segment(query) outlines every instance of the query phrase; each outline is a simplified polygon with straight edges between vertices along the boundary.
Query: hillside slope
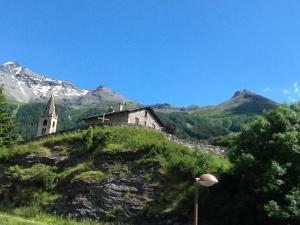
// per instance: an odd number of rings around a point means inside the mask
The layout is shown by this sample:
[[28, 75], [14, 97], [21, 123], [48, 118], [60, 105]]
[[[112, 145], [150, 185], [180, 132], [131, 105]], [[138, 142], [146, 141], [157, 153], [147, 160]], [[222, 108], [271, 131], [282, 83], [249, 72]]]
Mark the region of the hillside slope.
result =
[[[254, 116], [262, 113], [263, 110], [268, 110], [276, 107], [278, 104], [271, 100], [248, 91], [236, 92], [231, 99], [219, 105], [208, 107], [197, 107], [179, 108], [173, 107], [167, 104], [158, 104], [153, 106], [161, 118], [165, 123], [174, 123], [177, 127], [177, 136], [184, 138], [205, 139], [227, 134], [233, 132], [239, 131], [242, 125], [248, 121]], [[87, 117], [98, 115], [106, 111], [108, 106], [112, 106], [118, 109], [118, 102], [114, 101], [106, 102], [102, 104], [90, 104], [86, 98], [82, 97], [76, 107], [72, 107], [57, 103], [58, 123], [58, 131], [79, 127], [82, 123], [81, 119]], [[35, 137], [38, 120], [46, 103], [38, 103], [18, 104], [14, 103], [9, 104], [11, 112], [16, 112], [17, 131], [23, 140], [28, 140]], [[138, 106], [134, 103], [127, 102], [126, 107], [128, 109]], [[107, 87], [102, 87], [101, 90], [105, 91]], [[102, 98], [95, 94], [94, 98]]]
[[171, 142], [160, 132], [135, 127], [119, 126], [113, 127], [103, 127], [52, 136], [8, 149], [0, 149], [0, 207], [12, 212], [17, 207], [31, 207], [33, 211], [41, 211], [66, 216], [71, 216], [78, 219], [91, 219], [99, 221], [109, 221], [134, 224], [190, 224], [193, 210], [194, 177], [205, 172], [210, 172], [216, 175], [230, 167], [227, 160], [211, 153], [204, 153], [196, 149], [191, 149]]
[[269, 99], [246, 90], [241, 91], [237, 91], [232, 98], [225, 102], [215, 106], [196, 108], [193, 110], [185, 109], [175, 110], [173, 106], [172, 108], [161, 107], [156, 109], [164, 123], [173, 123], [178, 127], [176, 132], [179, 137], [188, 138], [205, 139], [228, 134], [232, 132], [236, 132], [240, 130], [242, 126], [255, 116], [260, 114], [265, 110], [275, 109], [279, 104]]

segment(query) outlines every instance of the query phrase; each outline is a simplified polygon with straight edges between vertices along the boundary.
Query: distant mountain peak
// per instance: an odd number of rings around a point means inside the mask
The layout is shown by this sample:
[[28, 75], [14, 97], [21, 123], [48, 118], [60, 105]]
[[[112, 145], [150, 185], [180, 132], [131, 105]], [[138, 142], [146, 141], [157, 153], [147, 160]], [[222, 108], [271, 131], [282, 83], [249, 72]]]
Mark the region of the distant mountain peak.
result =
[[228, 111], [232, 111], [236, 113], [248, 113], [261, 114], [264, 110], [268, 110], [276, 107], [278, 104], [270, 99], [245, 89], [244, 90], [236, 91], [231, 99], [221, 104], [217, 105], [217, 107], [221, 108]]
[[237, 91], [235, 92], [232, 98], [232, 99], [238, 97], [238, 96], [245, 97], [250, 96], [257, 95], [257, 94], [246, 89], [242, 89], [244, 90]]
[[9, 65], [12, 66], [10, 65], [20, 66], [18, 62], [16, 61], [9, 61], [7, 62], [2, 64], [3, 66], [7, 66]]
[[90, 92], [83, 96], [78, 99], [76, 103], [78, 105], [93, 105], [105, 102], [119, 102], [123, 101], [128, 102], [134, 102], [126, 97], [114, 91], [109, 87], [104, 85], [101, 85], [95, 89], [90, 91]]
[[20, 73], [23, 68], [18, 62], [14, 61], [11, 61], [4, 63], [1, 65], [0, 64], [0, 69], [7, 71], [11, 71], [16, 73], [13, 74], [17, 74]]
[[33, 100], [45, 100], [52, 94], [56, 97], [57, 101], [62, 101], [65, 103], [76, 104], [76, 102], [97, 104], [109, 101], [130, 101], [129, 99], [115, 92], [109, 87], [102, 85], [97, 88], [92, 90], [82, 89], [76, 87], [68, 81], [58, 80], [34, 72], [28, 68], [20, 65], [17, 61], [10, 61], [0, 65], [0, 85], [3, 84], [8, 98], [20, 102], [26, 103]]
[[113, 92], [112, 89], [105, 85], [101, 85], [99, 86], [94, 90], [97, 91], [104, 91]]

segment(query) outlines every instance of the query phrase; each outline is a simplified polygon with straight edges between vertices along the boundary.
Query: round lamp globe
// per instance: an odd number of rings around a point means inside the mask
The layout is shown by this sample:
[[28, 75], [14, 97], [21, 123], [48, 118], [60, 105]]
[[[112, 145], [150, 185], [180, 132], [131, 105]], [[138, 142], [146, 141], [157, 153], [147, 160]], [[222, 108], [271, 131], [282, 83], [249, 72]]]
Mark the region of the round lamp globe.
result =
[[208, 186], [213, 186], [214, 184], [218, 183], [218, 181], [216, 177], [210, 174], [204, 174], [202, 175], [198, 178], [196, 178], [196, 182], [203, 186], [210, 187]]

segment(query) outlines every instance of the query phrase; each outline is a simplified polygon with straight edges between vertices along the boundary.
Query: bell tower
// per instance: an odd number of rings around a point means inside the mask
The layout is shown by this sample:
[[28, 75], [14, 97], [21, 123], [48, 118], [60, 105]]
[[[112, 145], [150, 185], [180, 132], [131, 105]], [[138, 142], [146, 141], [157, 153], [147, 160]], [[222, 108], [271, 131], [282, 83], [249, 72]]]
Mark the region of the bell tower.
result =
[[57, 123], [58, 116], [56, 115], [55, 108], [55, 104], [53, 95], [52, 94], [43, 113], [40, 117], [38, 125], [37, 133], [37, 137], [46, 135], [57, 132], [56, 131]]

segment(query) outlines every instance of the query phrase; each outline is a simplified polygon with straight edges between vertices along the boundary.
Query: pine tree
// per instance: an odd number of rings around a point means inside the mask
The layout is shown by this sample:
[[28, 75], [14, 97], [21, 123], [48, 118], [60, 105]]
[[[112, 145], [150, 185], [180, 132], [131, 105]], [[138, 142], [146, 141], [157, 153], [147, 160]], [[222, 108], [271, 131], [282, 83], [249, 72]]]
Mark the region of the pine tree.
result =
[[2, 85], [0, 88], [0, 147], [5, 146], [7, 146], [13, 144], [16, 140], [17, 137], [15, 133], [15, 128], [14, 119], [12, 115], [8, 114], [7, 109], [7, 105], [6, 98], [4, 94], [4, 90]]

